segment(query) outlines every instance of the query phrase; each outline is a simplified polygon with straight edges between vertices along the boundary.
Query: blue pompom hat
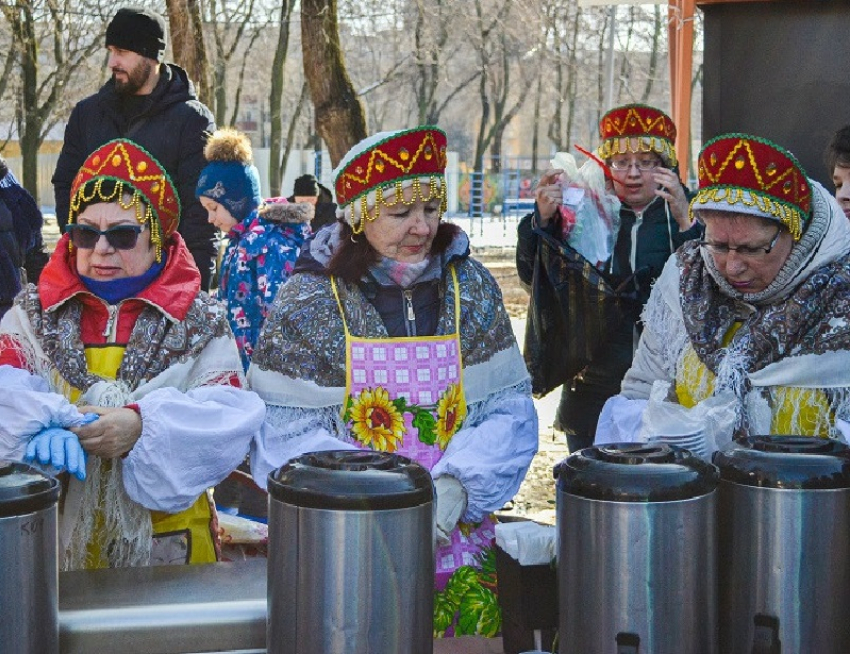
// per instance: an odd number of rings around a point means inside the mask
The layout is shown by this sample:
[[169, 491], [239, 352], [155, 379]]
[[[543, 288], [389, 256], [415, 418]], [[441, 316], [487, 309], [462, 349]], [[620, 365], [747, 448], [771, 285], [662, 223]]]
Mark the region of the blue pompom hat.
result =
[[258, 170], [253, 164], [252, 148], [247, 135], [232, 128], [220, 128], [210, 136], [204, 150], [205, 157], [209, 162], [201, 172], [196, 188], [196, 196], [209, 198], [223, 205], [239, 223], [263, 204]]
[[216, 161], [208, 164], [201, 173], [195, 193], [199, 197], [207, 197], [223, 205], [239, 223], [262, 204], [259, 175], [257, 168], [252, 164], [244, 164], [233, 161]]

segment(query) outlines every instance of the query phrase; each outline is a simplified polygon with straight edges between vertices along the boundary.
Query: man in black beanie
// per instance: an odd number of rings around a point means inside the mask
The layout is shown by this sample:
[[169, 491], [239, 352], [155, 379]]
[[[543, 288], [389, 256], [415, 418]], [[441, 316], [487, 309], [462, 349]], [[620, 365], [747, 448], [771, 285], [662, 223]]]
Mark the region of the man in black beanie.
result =
[[311, 174], [304, 174], [296, 179], [293, 186], [293, 199], [289, 202], [309, 202], [315, 204], [319, 192], [317, 178]]
[[162, 62], [166, 45], [166, 24], [162, 16], [147, 8], [130, 6], [119, 9], [107, 27], [105, 44], [109, 53], [108, 64], [113, 76], [98, 92], [79, 102], [74, 108], [66, 126], [63, 146], [53, 177], [57, 221], [61, 229], [67, 224], [71, 183], [88, 155], [106, 142], [116, 138], [128, 138], [136, 142], [162, 163], [177, 187], [182, 209], [179, 229], [201, 273], [202, 288], [208, 290], [215, 258], [215, 227], [208, 222], [206, 212], [195, 197], [195, 188], [200, 172], [206, 164], [203, 152], [206, 136], [216, 129], [212, 113], [198, 98], [185, 70], [174, 64]]
[[333, 197], [329, 190], [318, 182], [317, 178], [311, 174], [305, 174], [295, 179], [293, 186], [293, 195], [286, 199], [290, 202], [308, 202], [314, 205], [314, 216], [310, 226], [315, 233], [323, 227], [336, 221], [336, 214], [337, 206], [333, 201]]

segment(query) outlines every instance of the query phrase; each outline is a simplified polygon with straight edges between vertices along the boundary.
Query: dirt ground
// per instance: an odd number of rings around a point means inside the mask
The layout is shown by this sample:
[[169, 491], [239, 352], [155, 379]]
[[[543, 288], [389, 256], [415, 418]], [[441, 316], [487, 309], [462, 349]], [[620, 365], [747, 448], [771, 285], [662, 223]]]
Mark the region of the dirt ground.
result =
[[[564, 436], [552, 429], [551, 422], [559, 391], [553, 391], [545, 400], [536, 402], [540, 423], [539, 450], [519, 491], [512, 503], [512, 509], [500, 512], [507, 516], [525, 517], [547, 524], [555, 524], [555, 481], [553, 475], [554, 466], [569, 454]], [[473, 251], [472, 256], [485, 265], [499, 284], [507, 311], [512, 319], [521, 319], [523, 324], [527, 314], [528, 294], [521, 286], [516, 271], [514, 248], [485, 248]], [[522, 347], [522, 333], [517, 333], [518, 341]]]
[[522, 287], [516, 272], [515, 249], [502, 247], [473, 248], [472, 256], [486, 266], [499, 284], [507, 311], [512, 318], [525, 318], [527, 313], [528, 299], [528, 294]]

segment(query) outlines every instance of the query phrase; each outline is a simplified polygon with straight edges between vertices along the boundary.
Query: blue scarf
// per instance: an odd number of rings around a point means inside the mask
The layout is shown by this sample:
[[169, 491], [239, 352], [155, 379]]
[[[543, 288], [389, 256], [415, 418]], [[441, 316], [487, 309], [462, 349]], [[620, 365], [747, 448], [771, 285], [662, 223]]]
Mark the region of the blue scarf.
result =
[[150, 285], [154, 279], [158, 276], [165, 266], [166, 260], [164, 251], [161, 263], [155, 262], [146, 272], [139, 276], [122, 278], [108, 281], [100, 281], [80, 275], [81, 280], [88, 290], [98, 297], [113, 305], [136, 295]]

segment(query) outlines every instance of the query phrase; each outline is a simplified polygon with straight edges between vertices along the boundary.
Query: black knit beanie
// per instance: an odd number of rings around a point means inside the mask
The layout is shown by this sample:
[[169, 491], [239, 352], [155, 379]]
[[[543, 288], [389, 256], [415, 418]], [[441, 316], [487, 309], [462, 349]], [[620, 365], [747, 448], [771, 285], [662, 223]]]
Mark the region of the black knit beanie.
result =
[[166, 45], [165, 22], [162, 16], [151, 10], [141, 7], [129, 7], [120, 8], [106, 29], [106, 46], [113, 46], [120, 49], [132, 51], [148, 58], [160, 61], [164, 53]]
[[306, 174], [297, 178], [294, 183], [293, 190], [293, 195], [303, 197], [313, 197], [318, 196], [319, 191], [316, 177], [311, 174]]

